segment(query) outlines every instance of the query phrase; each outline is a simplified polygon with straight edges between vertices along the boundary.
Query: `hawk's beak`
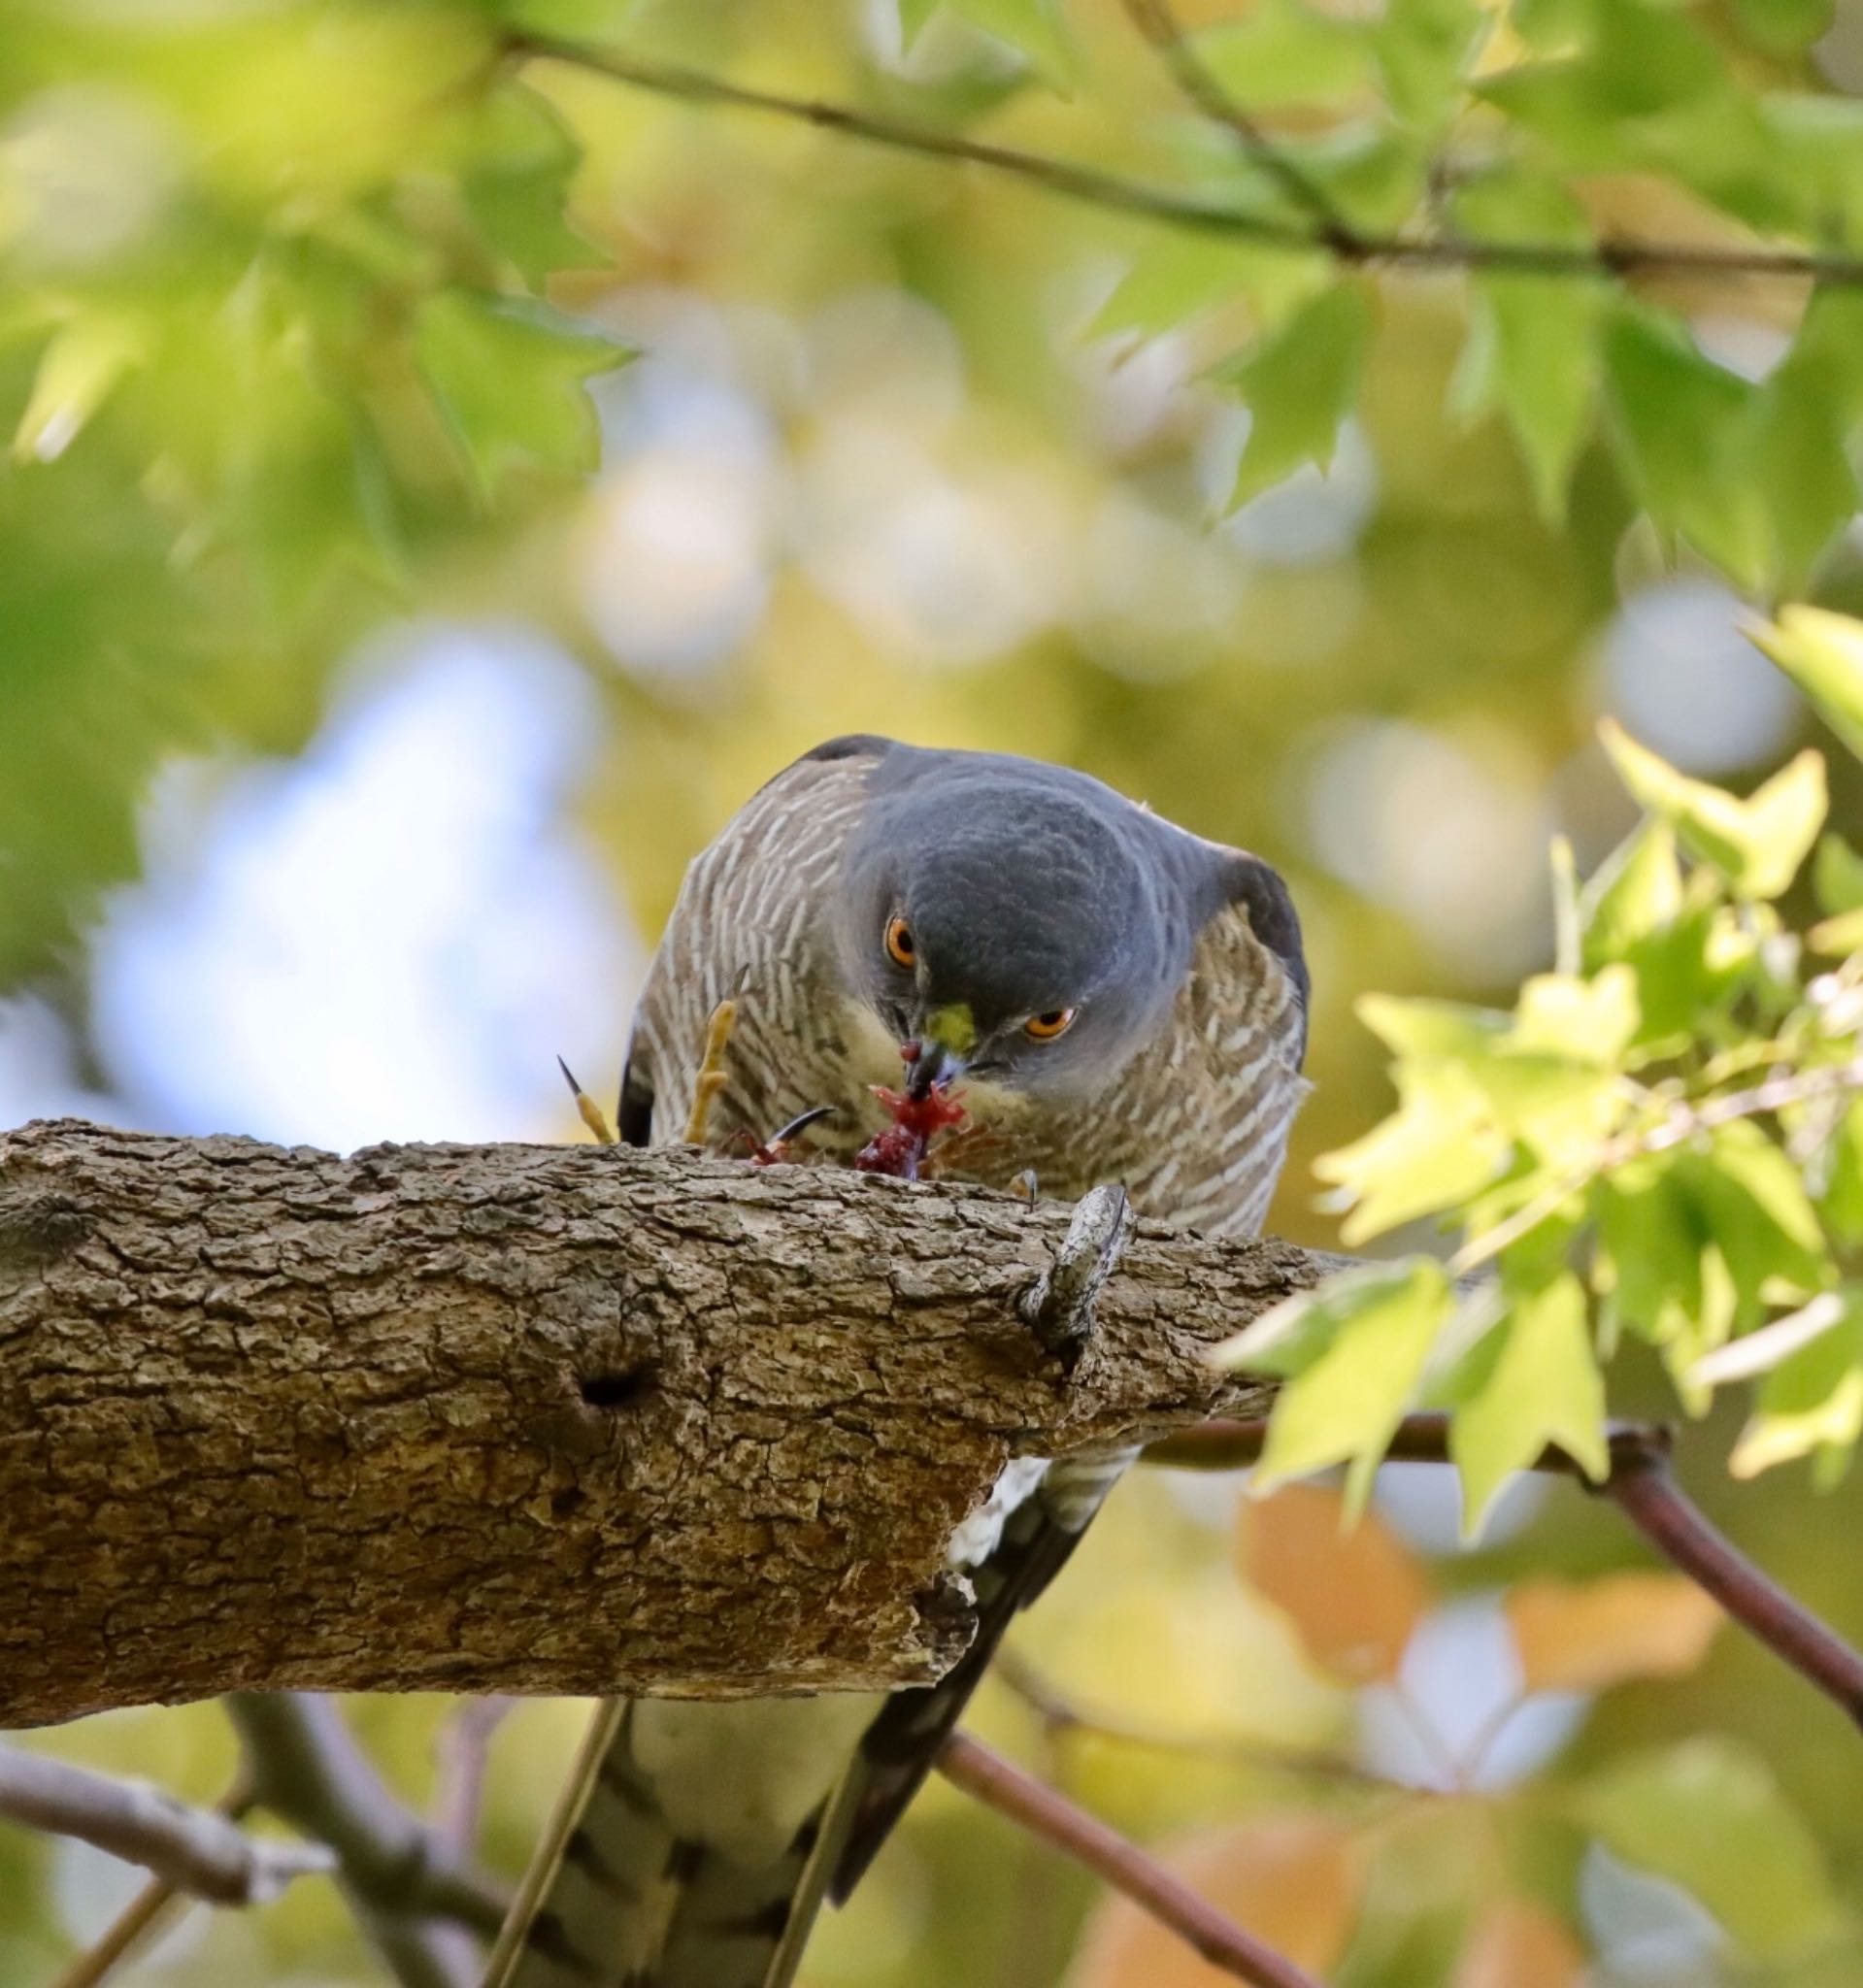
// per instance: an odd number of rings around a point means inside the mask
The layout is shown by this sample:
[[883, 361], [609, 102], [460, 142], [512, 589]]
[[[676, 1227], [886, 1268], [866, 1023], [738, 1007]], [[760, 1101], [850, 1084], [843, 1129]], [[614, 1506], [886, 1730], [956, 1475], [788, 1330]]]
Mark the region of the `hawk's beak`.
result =
[[908, 1096], [923, 1099], [935, 1088], [947, 1085], [960, 1076], [964, 1068], [963, 1061], [946, 1046], [934, 1041], [921, 1039], [906, 1045], [907, 1051], [916, 1051], [910, 1058], [906, 1080]]
[[978, 1037], [975, 1022], [968, 1005], [955, 1004], [932, 1011], [917, 1041], [905, 1046], [909, 1064], [907, 1094], [920, 1098], [927, 1096], [933, 1088], [950, 1084], [961, 1075]]

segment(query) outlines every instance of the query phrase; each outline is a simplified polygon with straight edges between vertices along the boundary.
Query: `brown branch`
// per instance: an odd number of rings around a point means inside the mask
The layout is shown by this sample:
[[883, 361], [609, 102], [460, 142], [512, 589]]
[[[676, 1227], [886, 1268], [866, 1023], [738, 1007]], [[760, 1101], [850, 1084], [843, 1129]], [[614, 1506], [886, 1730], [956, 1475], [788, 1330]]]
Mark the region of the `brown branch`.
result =
[[726, 1695], [929, 1682], [969, 1643], [975, 1600], [948, 1571], [947, 1546], [1015, 1456], [1120, 1444], [1267, 1401], [1270, 1385], [1218, 1373], [1208, 1354], [1274, 1304], [1319, 1281], [1339, 1261], [1275, 1243], [1227, 1243], [1137, 1223], [1076, 1365], [1043, 1348], [1019, 1304], [1053, 1267], [1074, 1211], [943, 1183], [906, 1184], [829, 1166], [756, 1166], [677, 1150], [582, 1146], [378, 1147], [345, 1158], [230, 1139], [169, 1139], [59, 1122], [0, 1136], [0, 1728], [240, 1689], [414, 1690], [609, 1696], [668, 1689]]
[[39, 1831], [80, 1839], [113, 1855], [151, 1871], [178, 1889], [221, 1905], [247, 1905], [269, 1902], [296, 1877], [332, 1869], [335, 1859], [322, 1844], [267, 1841], [250, 1837], [223, 1814], [185, 1804], [149, 1784], [120, 1779], [18, 1748], [0, 1747], [0, 1816]]
[[1667, 1457], [1653, 1453], [1614, 1464], [1604, 1489], [1650, 1543], [1713, 1598], [1754, 1636], [1863, 1726], [1863, 1657], [1730, 1543], [1677, 1484]]
[[[1670, 1433], [1658, 1426], [1615, 1423], [1608, 1430], [1610, 1468], [1597, 1492], [1611, 1498], [1655, 1548], [1712, 1596], [1756, 1639], [1863, 1725], [1863, 1657], [1735, 1548], [1679, 1486], [1670, 1464]], [[1154, 1442], [1145, 1453], [1147, 1461], [1171, 1467], [1212, 1470], [1247, 1468], [1259, 1460], [1269, 1426], [1265, 1418], [1235, 1422], [1216, 1420]], [[1443, 1414], [1415, 1414], [1402, 1421], [1385, 1455], [1389, 1461], [1448, 1462], [1449, 1420]], [[1582, 1466], [1557, 1446], [1547, 1448], [1528, 1468], [1586, 1480]]]
[[1166, 0], [1124, 0], [1125, 10], [1136, 28], [1158, 52], [1178, 88], [1206, 116], [1238, 137], [1245, 152], [1314, 223], [1315, 243], [1346, 262], [1366, 259], [1366, 241], [1340, 212], [1327, 193], [1281, 151], [1246, 109], [1233, 100], [1185, 37]]
[[481, 1971], [481, 1954], [469, 1933], [495, 1938], [510, 1902], [500, 1890], [392, 1796], [358, 1744], [334, 1699], [308, 1695], [241, 1693], [228, 1696], [227, 1712], [240, 1732], [254, 1799], [334, 1854], [336, 1874], [362, 1927], [403, 1988], [471, 1988]]
[[915, 156], [980, 166], [1071, 200], [1184, 230], [1330, 255], [1345, 266], [1480, 271], [1584, 280], [1653, 275], [1805, 280], [1840, 286], [1863, 285], [1863, 257], [1828, 251], [1728, 248], [1616, 237], [1585, 247], [1559, 243], [1476, 241], [1433, 235], [1359, 233], [1343, 242], [1282, 217], [1207, 203], [1181, 193], [1119, 178], [1082, 164], [959, 136], [875, 112], [756, 89], [700, 71], [531, 33], [510, 37], [506, 47], [515, 57], [557, 60], [666, 98], [783, 117]]
[[1100, 1876], [1190, 1944], [1212, 1966], [1256, 1988], [1319, 1988], [1310, 1975], [1221, 1913], [1135, 1844], [961, 1731], [947, 1739], [938, 1757], [939, 1772], [950, 1782]]
[[[50, 1988], [97, 1988], [122, 1961], [147, 1940], [152, 1930], [179, 1905], [189, 1902], [170, 1879], [153, 1876], [129, 1902], [92, 1944], [80, 1953], [52, 1982]], [[254, 1805], [250, 1785], [243, 1771], [216, 1806], [216, 1812], [230, 1822], [239, 1823]]]

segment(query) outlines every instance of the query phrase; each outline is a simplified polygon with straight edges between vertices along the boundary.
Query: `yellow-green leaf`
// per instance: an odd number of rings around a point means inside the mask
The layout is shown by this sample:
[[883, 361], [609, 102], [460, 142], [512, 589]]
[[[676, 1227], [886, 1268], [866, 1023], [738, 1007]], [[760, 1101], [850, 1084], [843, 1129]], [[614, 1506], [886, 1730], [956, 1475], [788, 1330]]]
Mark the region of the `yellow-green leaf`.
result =
[[1643, 806], [1667, 820], [1690, 853], [1722, 873], [1739, 895], [1761, 900], [1778, 896], [1790, 885], [1821, 828], [1828, 804], [1823, 760], [1808, 748], [1746, 800], [1681, 775], [1607, 718], [1600, 726], [1600, 736], [1626, 787]]
[[1251, 423], [1238, 467], [1231, 504], [1239, 506], [1309, 462], [1330, 465], [1340, 426], [1353, 405], [1372, 330], [1372, 306], [1364, 284], [1348, 279], [1316, 296], [1239, 361], [1220, 369], [1215, 377], [1240, 394], [1250, 410]]
[[122, 316], [87, 311], [58, 331], [43, 352], [26, 406], [13, 436], [12, 450], [16, 460], [49, 462], [61, 455], [124, 376], [144, 359], [145, 335], [140, 325]]
[[1617, 1762], [1594, 1777], [1580, 1797], [1580, 1813], [1605, 1842], [1629, 1864], [1668, 1879], [1690, 1893], [1718, 1920], [1739, 1946], [1756, 1959], [1780, 1960], [1810, 1951], [1836, 1929], [1839, 1911], [1822, 1854], [1801, 1818], [1786, 1803], [1762, 1757], [1729, 1740], [1706, 1738]]
[[1454, 1411], [1449, 1445], [1462, 1482], [1465, 1532], [1474, 1537], [1508, 1476], [1530, 1464], [1548, 1443], [1555, 1443], [1579, 1462], [1594, 1480], [1602, 1480], [1610, 1465], [1604, 1430], [1606, 1395], [1588, 1331], [1584, 1292], [1569, 1272], [1514, 1301], [1502, 1327], [1499, 1352], [1478, 1393]]
[[428, 300], [420, 315], [416, 336], [416, 355], [435, 399], [461, 446], [482, 497], [491, 498], [510, 470], [528, 467], [561, 474], [594, 468], [599, 444], [595, 418], [583, 382], [591, 376], [623, 364], [632, 354], [627, 348], [577, 329], [539, 305], [458, 291], [442, 291]]
[[1513, 1041], [1523, 1048], [1553, 1051], [1579, 1062], [1608, 1067], [1615, 1063], [1634, 1037], [1640, 1019], [1635, 976], [1627, 965], [1609, 965], [1589, 980], [1567, 975], [1542, 975], [1529, 979], [1522, 988]]
[[1587, 880], [1580, 894], [1580, 913], [1583, 934], [1583, 963], [1590, 970], [1625, 956], [1632, 944], [1670, 924], [1683, 909], [1683, 887], [1674, 832], [1660, 815], [1648, 815]]
[[1863, 756], [1863, 621], [1807, 606], [1788, 606], [1780, 611], [1775, 623], [1754, 629], [1751, 639], [1813, 701], [1852, 752]]
[[1605, 398], [1614, 439], [1629, 480], [1658, 529], [1682, 535], [1743, 586], [1757, 589], [1767, 578], [1775, 539], [1765, 504], [1744, 457], [1756, 393], [1748, 381], [1707, 359], [1676, 324], [1636, 308], [1619, 307], [1603, 334]]
[[[1453, 389], [1456, 412], [1473, 414], [1491, 408], [1505, 416], [1518, 444], [1542, 515], [1554, 523], [1563, 516], [1572, 467], [1591, 425], [1597, 372], [1597, 344], [1607, 293], [1601, 284], [1524, 273], [1489, 272], [1473, 279], [1471, 336]], [[1459, 233], [1490, 243], [1549, 242], [1580, 248], [1589, 244], [1591, 229], [1582, 209], [1562, 185], [1514, 167], [1478, 177], [1458, 191], [1452, 208]]]
[[[1302, 1328], [1310, 1358], [1278, 1397], [1255, 1484], [1260, 1488], [1349, 1461], [1345, 1499], [1349, 1511], [1361, 1508], [1392, 1432], [1410, 1405], [1429, 1354], [1453, 1307], [1453, 1290], [1442, 1266], [1435, 1259], [1418, 1258], [1349, 1275], [1321, 1289]], [[1270, 1316], [1218, 1351], [1224, 1365], [1280, 1372]], [[1315, 1314], [1330, 1326], [1323, 1348], [1314, 1357]], [[1248, 1343], [1257, 1332], [1266, 1343], [1261, 1353]]]
[[1495, 1122], [1489, 1103], [1467, 1070], [1449, 1061], [1401, 1065], [1395, 1074], [1400, 1108], [1360, 1141], [1320, 1157], [1314, 1165], [1318, 1177], [1349, 1190], [1355, 1205], [1342, 1227], [1343, 1240], [1353, 1246], [1405, 1221], [1460, 1204], [1489, 1184], [1507, 1165], [1513, 1143]]
[[1797, 1347], [1771, 1370], [1762, 1385], [1754, 1409], [1729, 1463], [1735, 1476], [1750, 1477], [1780, 1463], [1814, 1454], [1818, 1460], [1817, 1479], [1827, 1486], [1846, 1471], [1863, 1431], [1863, 1305], [1846, 1304], [1836, 1325]]
[[951, 11], [1025, 56], [1039, 75], [1063, 95], [1072, 88], [1079, 59], [1059, 0], [945, 0]]

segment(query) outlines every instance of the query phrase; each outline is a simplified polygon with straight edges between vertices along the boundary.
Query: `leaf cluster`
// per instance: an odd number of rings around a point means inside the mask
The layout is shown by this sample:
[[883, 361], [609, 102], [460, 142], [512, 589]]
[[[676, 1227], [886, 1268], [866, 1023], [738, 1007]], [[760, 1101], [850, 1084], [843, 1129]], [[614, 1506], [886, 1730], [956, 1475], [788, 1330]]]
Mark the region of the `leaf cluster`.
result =
[[[1598, 1478], [1606, 1472], [1604, 1364], [1626, 1338], [1654, 1347], [1689, 1413], [1704, 1412], [1721, 1386], [1757, 1379], [1753, 1411], [1731, 1460], [1738, 1475], [1808, 1456], [1825, 1485], [1843, 1474], [1863, 1430], [1863, 857], [1824, 826], [1824, 759], [1809, 749], [1745, 798], [1681, 775], [1608, 722], [1603, 742], [1645, 819], [1583, 886], [1555, 860], [1561, 954], [1556, 971], [1527, 980], [1512, 1011], [1370, 995], [1360, 1013], [1392, 1053], [1398, 1108], [1369, 1134], [1317, 1165], [1346, 1207], [1345, 1239], [1357, 1244], [1432, 1218], [1459, 1234], [1455, 1251], [1365, 1264], [1261, 1319], [1225, 1350], [1231, 1364], [1285, 1378], [1262, 1466], [1268, 1483], [1347, 1462], [1348, 1494], [1360, 1504], [1398, 1418], [1417, 1406], [1449, 1408], [1469, 1527], [1477, 1528], [1505, 1479], [1553, 1443]], [[1852, 743], [1863, 738], [1863, 622], [1801, 608], [1755, 638]], [[1813, 851], [1814, 923], [1799, 931], [1782, 904]]]

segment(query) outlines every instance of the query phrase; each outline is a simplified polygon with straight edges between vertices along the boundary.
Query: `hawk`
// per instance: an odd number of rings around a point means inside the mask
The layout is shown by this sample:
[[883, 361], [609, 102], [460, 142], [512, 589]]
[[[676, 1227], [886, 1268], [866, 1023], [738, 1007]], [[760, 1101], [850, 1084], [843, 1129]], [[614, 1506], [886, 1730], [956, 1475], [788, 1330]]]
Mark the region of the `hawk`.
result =
[[[886, 1121], [871, 1086], [901, 1081], [919, 1092], [960, 1081], [976, 1129], [940, 1148], [940, 1172], [1000, 1187], [1032, 1169], [1044, 1195], [1074, 1199], [1104, 1182], [1123, 1183], [1138, 1212], [1219, 1235], [1258, 1233], [1300, 1100], [1309, 987], [1297, 917], [1281, 878], [1263, 860], [1186, 832], [1081, 773], [1008, 755], [918, 748], [871, 735], [822, 744], [768, 781], [690, 867], [642, 993], [622, 1082], [619, 1131], [637, 1146], [680, 1139], [690, 1110], [710, 1014], [727, 997], [739, 1010], [711, 1126], [754, 1141], [815, 1106], [836, 1108], [810, 1135], [825, 1158], [849, 1154]], [[897, 1691], [738, 1702], [629, 1701], [604, 1706], [494, 1955], [486, 1988], [787, 1988], [821, 1901], [845, 1898], [928, 1771], [1012, 1618], [1056, 1573], [1131, 1454], [1015, 1461], [950, 1547], [978, 1594], [979, 1635], [964, 1658], [939, 1684]]]

